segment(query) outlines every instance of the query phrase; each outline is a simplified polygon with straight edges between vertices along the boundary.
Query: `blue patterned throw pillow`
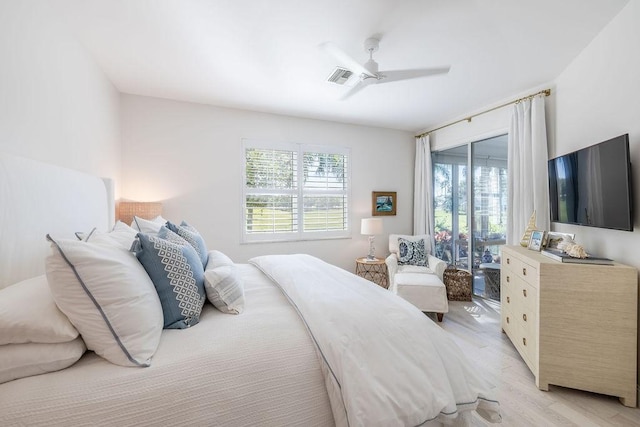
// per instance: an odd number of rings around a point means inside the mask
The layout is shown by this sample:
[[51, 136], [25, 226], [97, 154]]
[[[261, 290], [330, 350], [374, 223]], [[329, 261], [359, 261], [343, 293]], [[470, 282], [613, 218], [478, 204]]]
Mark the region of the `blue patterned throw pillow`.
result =
[[406, 265], [427, 266], [427, 256], [425, 248], [425, 241], [422, 239], [416, 241], [412, 241], [402, 238], [398, 238], [398, 264]]
[[157, 233], [157, 237], [164, 239], [176, 244], [181, 245], [191, 245], [186, 240], [176, 233], [170, 230], [170, 229], [163, 225]]
[[172, 231], [177, 234], [191, 244], [196, 251], [201, 261], [203, 268], [206, 266], [208, 257], [208, 250], [204, 240], [198, 231], [193, 227], [183, 221], [179, 226], [167, 221], [166, 226]]
[[134, 249], [137, 257], [151, 279], [157, 291], [163, 310], [165, 329], [182, 329], [198, 324], [201, 312], [206, 296], [204, 285], [204, 273], [202, 265], [197, 253], [191, 245], [175, 243], [157, 236], [141, 233], [137, 235], [138, 243]]

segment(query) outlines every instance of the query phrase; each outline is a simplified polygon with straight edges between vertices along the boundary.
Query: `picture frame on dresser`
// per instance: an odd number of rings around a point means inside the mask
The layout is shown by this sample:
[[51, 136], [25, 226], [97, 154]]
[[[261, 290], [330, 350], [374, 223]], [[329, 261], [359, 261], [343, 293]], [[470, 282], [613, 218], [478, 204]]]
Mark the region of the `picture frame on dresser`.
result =
[[575, 234], [571, 233], [565, 233], [550, 231], [546, 233], [543, 246], [543, 249], [557, 249], [559, 243], [563, 240], [567, 239], [573, 241], [575, 238]]
[[545, 239], [545, 231], [535, 230], [533, 231], [532, 231], [530, 240], [528, 245], [528, 249], [539, 252], [542, 249], [543, 243]]

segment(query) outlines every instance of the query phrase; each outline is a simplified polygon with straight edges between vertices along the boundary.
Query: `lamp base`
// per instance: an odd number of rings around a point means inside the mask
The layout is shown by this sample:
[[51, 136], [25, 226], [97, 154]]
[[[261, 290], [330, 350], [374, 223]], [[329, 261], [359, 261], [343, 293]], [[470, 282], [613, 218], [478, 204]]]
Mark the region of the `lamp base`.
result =
[[368, 261], [373, 261], [376, 259], [375, 254], [375, 248], [374, 243], [375, 237], [373, 236], [369, 236], [369, 252], [367, 258]]

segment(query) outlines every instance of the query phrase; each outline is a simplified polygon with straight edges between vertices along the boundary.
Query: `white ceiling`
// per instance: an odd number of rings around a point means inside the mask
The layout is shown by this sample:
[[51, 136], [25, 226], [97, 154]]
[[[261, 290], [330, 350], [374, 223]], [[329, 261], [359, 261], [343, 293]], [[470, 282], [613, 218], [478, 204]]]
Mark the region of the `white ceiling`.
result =
[[[259, 111], [416, 131], [423, 130], [552, 81], [629, 0], [232, 0], [231, 0], [57, 0], [62, 18], [121, 92]], [[380, 49], [374, 56], [381, 70], [431, 67], [452, 65], [448, 75], [370, 86], [343, 102], [338, 99], [347, 88], [325, 81], [337, 63], [317, 46], [331, 40], [349, 54], [365, 62], [364, 39], [375, 35], [381, 38]]]

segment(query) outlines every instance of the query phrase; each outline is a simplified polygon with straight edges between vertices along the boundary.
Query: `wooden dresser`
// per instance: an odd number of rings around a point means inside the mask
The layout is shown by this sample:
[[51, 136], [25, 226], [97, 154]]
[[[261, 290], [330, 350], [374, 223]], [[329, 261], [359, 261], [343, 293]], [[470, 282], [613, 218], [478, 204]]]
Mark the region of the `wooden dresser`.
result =
[[537, 387], [544, 391], [551, 384], [616, 396], [627, 406], [636, 407], [637, 331], [638, 280], [636, 268], [616, 263], [612, 266], [587, 264], [569, 264], [555, 261], [537, 252], [518, 246], [503, 246], [501, 268], [501, 303], [502, 329], [510, 339], [535, 377]]

